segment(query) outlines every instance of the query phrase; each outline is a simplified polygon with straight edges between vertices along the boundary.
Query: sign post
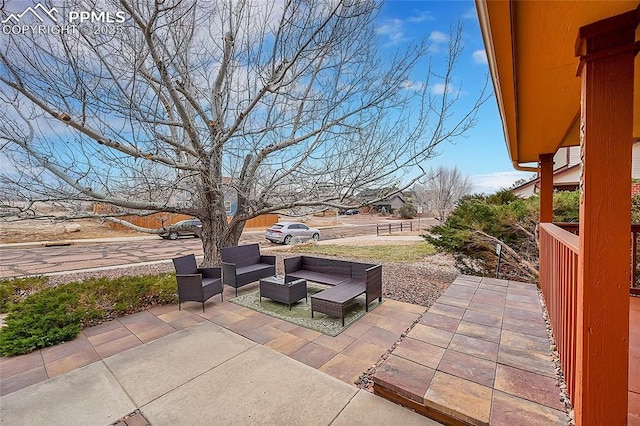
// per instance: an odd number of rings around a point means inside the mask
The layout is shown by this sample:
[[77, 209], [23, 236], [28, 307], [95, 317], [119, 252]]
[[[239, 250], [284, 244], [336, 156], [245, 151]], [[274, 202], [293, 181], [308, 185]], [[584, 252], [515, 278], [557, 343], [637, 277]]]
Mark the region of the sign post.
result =
[[498, 278], [500, 269], [501, 257], [502, 247], [500, 243], [496, 244], [496, 248], [495, 251], [498, 257], [496, 273], [496, 278]]

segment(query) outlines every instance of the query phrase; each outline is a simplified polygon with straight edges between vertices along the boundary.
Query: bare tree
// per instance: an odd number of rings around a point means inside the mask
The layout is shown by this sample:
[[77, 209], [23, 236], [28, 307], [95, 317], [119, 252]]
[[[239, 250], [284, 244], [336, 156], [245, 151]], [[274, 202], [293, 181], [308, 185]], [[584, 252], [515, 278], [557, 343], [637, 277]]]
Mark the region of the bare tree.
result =
[[439, 221], [443, 222], [448, 214], [454, 209], [456, 203], [462, 196], [467, 195], [473, 190], [473, 184], [469, 178], [461, 173], [457, 166], [450, 168], [444, 166], [440, 166], [436, 169], [431, 169], [424, 178], [424, 182], [418, 183], [415, 187], [416, 193], [419, 199], [425, 202], [430, 210], [437, 212]]
[[[0, 52], [0, 139], [2, 146], [1, 160], [9, 165], [0, 172], [4, 200], [21, 200], [10, 213], [24, 218], [27, 208], [44, 201], [94, 201], [119, 207], [119, 213], [173, 212], [195, 216], [201, 220], [205, 264], [217, 264], [221, 247], [237, 244], [246, 220], [268, 212], [305, 207], [345, 207], [347, 198], [364, 188], [402, 183], [406, 188], [425, 173], [421, 167], [440, 144], [465, 134], [476, 122], [476, 111], [486, 99], [484, 88], [460, 113], [461, 90], [454, 90], [453, 71], [462, 53], [461, 26], [452, 27], [445, 63], [441, 70], [422, 65], [429, 49], [425, 39], [383, 60], [378, 52], [375, 18], [381, 4], [371, 0], [271, 1], [234, 0], [207, 2], [192, 0], [121, 1], [69, 0], [64, 10], [112, 10], [127, 19], [99, 31], [90, 25], [50, 34], [3, 34]], [[419, 85], [407, 83], [418, 65], [424, 73]], [[234, 199], [234, 212], [229, 222], [224, 200]], [[118, 221], [118, 214], [101, 214], [102, 219]], [[437, 93], [432, 90], [435, 83], [446, 89]]]

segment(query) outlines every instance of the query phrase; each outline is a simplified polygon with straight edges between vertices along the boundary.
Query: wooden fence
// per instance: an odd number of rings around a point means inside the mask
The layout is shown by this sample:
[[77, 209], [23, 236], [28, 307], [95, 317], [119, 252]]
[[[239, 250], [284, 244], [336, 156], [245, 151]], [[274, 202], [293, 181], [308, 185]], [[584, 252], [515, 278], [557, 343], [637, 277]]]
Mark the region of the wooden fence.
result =
[[[165, 227], [182, 220], [192, 219], [192, 217], [187, 215], [160, 212], [144, 216], [130, 215], [119, 217], [123, 220], [137, 226], [152, 229], [158, 229], [164, 226]], [[276, 214], [265, 214], [249, 220], [246, 223], [245, 228], [265, 228], [277, 222], [280, 217]], [[124, 230], [131, 229], [118, 223], [107, 222], [108, 226], [115, 230]]]
[[390, 235], [392, 232], [397, 231], [395, 232], [413, 231], [412, 222], [404, 223], [399, 223], [377, 224], [376, 234], [379, 235], [385, 234], [385, 233]]

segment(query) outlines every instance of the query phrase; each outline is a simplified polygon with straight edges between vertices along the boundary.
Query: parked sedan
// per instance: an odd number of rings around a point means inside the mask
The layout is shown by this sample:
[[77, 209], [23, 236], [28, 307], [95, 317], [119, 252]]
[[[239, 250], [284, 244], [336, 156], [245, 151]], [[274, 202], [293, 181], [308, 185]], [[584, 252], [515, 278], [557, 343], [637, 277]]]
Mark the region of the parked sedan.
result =
[[190, 219], [177, 222], [174, 224], [170, 225], [166, 231], [159, 234], [161, 238], [166, 239], [175, 240], [180, 237], [185, 236], [198, 237], [196, 230], [202, 227], [201, 221], [196, 219]]
[[317, 242], [320, 238], [320, 231], [315, 228], [311, 228], [302, 223], [294, 222], [279, 222], [268, 228], [265, 235], [266, 239], [274, 243], [292, 244], [294, 238], [298, 238], [306, 240], [310, 239]]

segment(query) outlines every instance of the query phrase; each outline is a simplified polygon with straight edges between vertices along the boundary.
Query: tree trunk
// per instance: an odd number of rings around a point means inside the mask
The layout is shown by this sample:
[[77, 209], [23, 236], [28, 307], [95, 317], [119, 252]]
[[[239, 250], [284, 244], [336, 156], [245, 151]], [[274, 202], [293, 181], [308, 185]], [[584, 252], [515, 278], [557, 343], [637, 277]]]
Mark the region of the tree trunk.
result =
[[209, 162], [211, 168], [202, 178], [202, 188], [199, 193], [201, 202], [200, 204], [203, 214], [200, 218], [202, 222], [202, 240], [204, 257], [203, 266], [209, 267], [221, 265], [221, 248], [225, 246], [223, 237], [228, 231], [228, 226], [226, 212], [224, 205], [224, 192], [222, 189], [222, 172], [220, 166], [222, 159], [222, 155], [220, 151], [213, 151], [212, 158]]
[[221, 241], [223, 247], [232, 246], [237, 246], [245, 225], [246, 221], [243, 219], [237, 219], [236, 215], [229, 224], [226, 231], [223, 235]]
[[474, 230], [475, 233], [489, 241], [493, 244], [500, 244], [508, 254], [512, 256], [518, 263], [518, 267], [526, 271], [533, 276], [536, 277], [538, 276], [538, 269], [533, 265], [521, 256], [518, 252], [503, 241], [486, 233], [479, 230]]
[[201, 238], [203, 247], [204, 259], [202, 265], [208, 267], [221, 265], [221, 248], [225, 246], [221, 238], [227, 231], [228, 226], [226, 220], [226, 216], [223, 210], [221, 215], [218, 208], [215, 213], [209, 218], [202, 217], [202, 234]]
[[243, 194], [243, 190], [238, 193], [237, 204], [237, 208], [236, 213], [228, 225], [225, 233], [223, 234], [222, 239], [223, 246], [237, 246], [245, 225], [247, 218], [251, 217], [249, 211], [248, 201]]

